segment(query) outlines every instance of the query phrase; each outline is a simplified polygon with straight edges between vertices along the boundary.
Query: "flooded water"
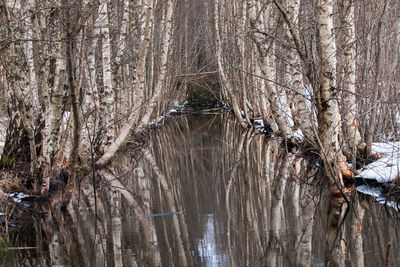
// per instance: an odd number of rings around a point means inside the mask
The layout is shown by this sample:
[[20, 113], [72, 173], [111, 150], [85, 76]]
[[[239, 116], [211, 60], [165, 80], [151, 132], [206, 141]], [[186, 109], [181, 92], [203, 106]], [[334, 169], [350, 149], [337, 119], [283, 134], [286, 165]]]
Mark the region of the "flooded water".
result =
[[[93, 187], [93, 177], [83, 177], [65, 208], [61, 209], [57, 206], [44, 207], [42, 216], [33, 216], [32, 227], [21, 229], [17, 246], [26, 248], [1, 253], [4, 265], [41, 266], [309, 266], [325, 266], [325, 242], [327, 218], [329, 203], [329, 193], [315, 163], [302, 159], [278, 140], [249, 132], [243, 132], [228, 115], [216, 114], [172, 118], [166, 125], [152, 133], [150, 140], [145, 146], [138, 148], [133, 143], [117, 157], [112, 167], [97, 173]], [[395, 266], [400, 263], [399, 238], [400, 223], [395, 212], [375, 202], [374, 198], [355, 193], [352, 208], [342, 228], [342, 237], [336, 243], [341, 252], [341, 262], [349, 266]]]

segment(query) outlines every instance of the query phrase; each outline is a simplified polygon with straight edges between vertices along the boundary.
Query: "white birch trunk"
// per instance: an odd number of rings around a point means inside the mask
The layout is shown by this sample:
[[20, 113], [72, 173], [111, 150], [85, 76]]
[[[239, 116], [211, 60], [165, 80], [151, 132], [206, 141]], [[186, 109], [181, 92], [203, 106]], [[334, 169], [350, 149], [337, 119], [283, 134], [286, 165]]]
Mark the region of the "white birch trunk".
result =
[[[41, 195], [46, 195], [49, 189], [51, 172], [51, 166], [57, 166], [54, 161], [60, 139], [60, 129], [63, 122], [64, 108], [63, 99], [66, 93], [64, 88], [67, 88], [67, 64], [65, 56], [66, 54], [66, 46], [65, 42], [58, 42], [54, 44], [51, 44], [46, 48], [50, 51], [49, 55], [50, 59], [54, 61], [54, 70], [47, 70], [54, 75], [49, 75], [48, 79], [52, 79], [53, 83], [49, 85], [48, 93], [44, 91], [46, 109], [44, 117], [45, 121], [45, 125], [43, 133], [42, 163], [44, 167], [43, 178], [43, 182], [41, 190]], [[65, 34], [61, 31], [56, 31], [56, 29], [51, 30], [56, 32], [56, 38], [60, 38]], [[59, 28], [64, 28], [63, 22], [59, 21]]]
[[[272, 114], [280, 132], [285, 139], [292, 136], [291, 130], [288, 126], [288, 122], [284, 115], [285, 108], [281, 105], [277, 89], [273, 81], [276, 81], [276, 71], [274, 49], [275, 51], [275, 44], [267, 41], [267, 40], [260, 32], [273, 22], [273, 11], [271, 6], [266, 7], [262, 14], [258, 14], [255, 3], [249, 2], [248, 6], [249, 10], [250, 21], [253, 31], [253, 39], [256, 44], [260, 61], [260, 67], [262, 75], [268, 79], [264, 81], [266, 96], [269, 102]], [[258, 17], [264, 16], [264, 22], [262, 25]]]
[[356, 115], [357, 115], [356, 94], [356, 41], [354, 7], [354, 2], [351, 0], [343, 0], [342, 5], [343, 15], [342, 20], [343, 24], [341, 34], [342, 34], [343, 50], [343, 57], [342, 61], [343, 65], [343, 91], [342, 95], [343, 107], [343, 124], [346, 135], [346, 139], [350, 149], [350, 152], [356, 152], [356, 148], [363, 148], [362, 138], [358, 129]]
[[121, 26], [119, 34], [119, 38], [117, 46], [117, 51], [114, 63], [116, 66], [120, 66], [122, 57], [125, 51], [126, 45], [126, 40], [127, 32], [129, 21], [128, 22], [129, 18], [130, 2], [132, 1], [127, 0], [123, 0], [123, 10], [122, 17]]
[[65, 46], [60, 42], [55, 45], [57, 46], [53, 48], [55, 52], [50, 55], [55, 61], [54, 84], [48, 97], [48, 99], [45, 117], [45, 128], [44, 130], [46, 139], [44, 140], [43, 147], [45, 161], [50, 164], [59, 140], [59, 132], [62, 121], [63, 113], [63, 105], [62, 101], [64, 96], [64, 87], [66, 80], [66, 64], [63, 51], [65, 51]]
[[[248, 58], [246, 54], [246, 49], [245, 34], [247, 25], [246, 24], [247, 22], [246, 1], [239, 0], [239, 4], [236, 8], [238, 13], [242, 12], [238, 23], [240, 31], [238, 38], [238, 45], [240, 50], [241, 58], [241, 69], [246, 70], [246, 65]], [[243, 94], [242, 95], [242, 105], [244, 113], [244, 119], [247, 124], [251, 127], [250, 117], [247, 105], [248, 101], [248, 93], [247, 95], [248, 87], [246, 82], [247, 74], [243, 71], [241, 74], [241, 86]]]
[[84, 103], [84, 116], [86, 120], [86, 136], [84, 136], [84, 145], [88, 146], [92, 145], [90, 143], [93, 139], [97, 133], [98, 129], [99, 117], [99, 107], [100, 109], [98, 86], [97, 86], [96, 63], [96, 53], [98, 41], [100, 37], [100, 25], [98, 16], [94, 21], [94, 28], [92, 32], [92, 39], [89, 46], [88, 50], [88, 54], [86, 60], [84, 60], [85, 64], [85, 71], [87, 79], [88, 87], [85, 94]]
[[[32, 117], [35, 121], [38, 117], [38, 114], [40, 106], [39, 102], [38, 91], [38, 86], [35, 67], [34, 60], [34, 51], [33, 53], [34, 41], [32, 40], [37, 39], [36, 29], [34, 31], [35, 25], [34, 20], [35, 16], [31, 15], [31, 18], [28, 18], [26, 23], [27, 31], [27, 39], [31, 39], [26, 43], [26, 56], [28, 65], [29, 73], [29, 86], [31, 93], [32, 109], [31, 114], [32, 112]], [[26, 7], [29, 12], [34, 10], [34, 0], [30, 0], [26, 2]]]
[[316, 18], [319, 31], [318, 50], [320, 61], [319, 74], [320, 84], [318, 90], [318, 99], [317, 99], [319, 135], [321, 142], [323, 154], [322, 157], [326, 157], [326, 164], [333, 166], [339, 149], [339, 144], [340, 116], [338, 108], [337, 93], [335, 89], [336, 65], [336, 45], [333, 33], [333, 0], [314, 0], [316, 5]]
[[[121, 62], [125, 53], [127, 32], [129, 21], [130, 0], [123, 0], [122, 7], [122, 18], [119, 31], [117, 35], [114, 39], [114, 54], [115, 56], [112, 62], [112, 70], [113, 86], [115, 93], [115, 97], [116, 101], [115, 106], [115, 118], [117, 122], [114, 128], [118, 131], [121, 127], [121, 123], [125, 122], [123, 114], [127, 114], [126, 110], [129, 102], [129, 98], [127, 97], [127, 93], [130, 88], [125, 85], [127, 79], [124, 74], [126, 64], [122, 64]], [[119, 8], [117, 6], [113, 8], [116, 10]]]
[[[144, 114], [135, 130], [137, 132], [141, 132], [149, 123], [151, 114], [153, 113], [165, 82], [167, 67], [167, 63], [171, 41], [173, 5], [173, 1], [169, 0], [167, 3], [166, 14], [165, 27], [164, 31], [165, 33], [163, 41], [162, 49], [160, 53], [161, 61], [161, 65], [158, 78], [155, 86], [154, 93], [145, 108]], [[137, 109], [141, 107], [144, 95], [143, 93], [145, 88], [145, 61], [146, 53], [149, 44], [150, 32], [152, 26], [153, 16], [151, 1], [149, 0], [146, 13], [146, 22], [145, 37], [142, 44], [143, 46], [143, 53], [140, 58], [138, 74], [138, 94], [135, 102], [138, 103]], [[123, 144], [131, 131], [133, 126], [137, 122], [138, 114], [134, 110], [129, 117], [128, 122], [123, 128], [116, 139], [107, 149], [105, 154], [97, 161], [97, 165], [102, 166], [106, 164]]]
[[286, 9], [288, 20], [292, 21], [289, 25], [285, 23], [286, 32], [286, 36], [289, 41], [290, 46], [293, 47], [288, 52], [287, 57], [288, 67], [287, 74], [285, 78], [289, 88], [288, 96], [293, 100], [291, 109], [294, 122], [301, 130], [306, 139], [313, 143], [315, 139], [313, 128], [312, 117], [311, 112], [308, 107], [309, 106], [307, 102], [311, 102], [306, 97], [305, 87], [303, 79], [301, 59], [298, 52], [295, 47], [295, 43], [290, 32], [289, 27], [297, 27], [291, 30], [297, 32], [298, 22], [298, 18], [300, 7], [300, 0], [287, 0], [287, 9]]
[[115, 132], [114, 129], [114, 110], [115, 100], [114, 89], [112, 85], [111, 55], [111, 45], [109, 29], [109, 19], [107, 9], [107, 2], [105, 2], [100, 5], [99, 10], [99, 21], [101, 29], [102, 41], [102, 53], [103, 75], [103, 81], [104, 91], [103, 96], [100, 100], [101, 105], [103, 108], [103, 112], [102, 116], [104, 120], [103, 124], [105, 128], [105, 145], [111, 144], [114, 139]]
[[236, 94], [226, 76], [223, 66], [222, 49], [222, 45], [219, 30], [220, 32], [219, 19], [220, 16], [219, 11], [219, 6], [220, 0], [215, 0], [214, 7], [214, 20], [216, 48], [216, 55], [219, 74], [220, 78], [221, 78], [222, 86], [226, 92], [226, 97], [231, 99], [232, 103], [232, 106], [234, 113], [239, 121], [240, 125], [244, 128], [248, 128], [242, 117], [241, 112]]
[[342, 265], [342, 259], [341, 250], [336, 240], [336, 235], [340, 219], [343, 215], [342, 208], [345, 201], [339, 189], [340, 186], [346, 192], [343, 182], [340, 163], [342, 163], [340, 146], [339, 145], [339, 132], [341, 128], [340, 124], [341, 120], [338, 108], [337, 95], [335, 80], [336, 74], [336, 45], [333, 30], [333, 0], [315, 0], [316, 8], [316, 20], [319, 31], [318, 50], [320, 64], [318, 72], [320, 81], [319, 84], [317, 100], [318, 118], [320, 149], [325, 168], [325, 172], [330, 182], [331, 199], [328, 212], [327, 227], [325, 239], [325, 259], [328, 266]]

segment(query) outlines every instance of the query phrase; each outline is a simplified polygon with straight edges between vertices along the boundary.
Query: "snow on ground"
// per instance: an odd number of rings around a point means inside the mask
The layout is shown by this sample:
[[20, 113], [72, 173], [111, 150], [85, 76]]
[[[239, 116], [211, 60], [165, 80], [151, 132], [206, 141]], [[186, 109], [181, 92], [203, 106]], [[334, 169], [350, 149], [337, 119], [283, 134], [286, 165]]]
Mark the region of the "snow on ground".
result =
[[14, 193], [7, 194], [8, 196], [12, 198], [14, 202], [19, 203], [24, 199], [30, 196], [28, 195], [27, 195], [21, 192], [17, 193], [16, 192]]
[[399, 176], [400, 164], [400, 142], [392, 142], [390, 143], [373, 143], [372, 148], [372, 153], [380, 153], [383, 157], [377, 160], [366, 166], [366, 168], [355, 178], [373, 179], [380, 183], [389, 182], [395, 180]]
[[[372, 163], [367, 165], [363, 171], [358, 175], [354, 178], [363, 179], [371, 179], [375, 180], [379, 183], [385, 183], [390, 182], [394, 180], [399, 176], [400, 164], [400, 142], [391, 142], [389, 143], [373, 143], [372, 148], [372, 152], [373, 154], [377, 153], [381, 154], [382, 157]], [[382, 191], [382, 187], [378, 185], [373, 186], [365, 185], [360, 185], [356, 187], [356, 190], [364, 194], [374, 196], [377, 202], [391, 207], [398, 211], [399, 211], [399, 207], [397, 203], [393, 201], [387, 199], [384, 195]], [[391, 186], [389, 183], [387, 186]]]
[[294, 136], [297, 140], [302, 141], [304, 137], [304, 136], [300, 128], [298, 129], [294, 132]]
[[[261, 132], [264, 132], [265, 130], [264, 122], [263, 119], [259, 118], [255, 119], [254, 120], [254, 128]], [[298, 141], [302, 141], [304, 137], [302, 132], [301, 129], [298, 129], [293, 132], [294, 136]]]
[[265, 128], [263, 119], [259, 118], [258, 118], [254, 120], [254, 125], [255, 129], [259, 130], [260, 132], [264, 132]]
[[356, 190], [364, 194], [373, 196], [376, 200], [379, 203], [392, 207], [396, 210], [399, 211], [399, 208], [397, 204], [393, 201], [389, 201], [384, 197], [382, 192], [381, 187], [371, 187], [367, 185], [361, 185], [356, 187]]

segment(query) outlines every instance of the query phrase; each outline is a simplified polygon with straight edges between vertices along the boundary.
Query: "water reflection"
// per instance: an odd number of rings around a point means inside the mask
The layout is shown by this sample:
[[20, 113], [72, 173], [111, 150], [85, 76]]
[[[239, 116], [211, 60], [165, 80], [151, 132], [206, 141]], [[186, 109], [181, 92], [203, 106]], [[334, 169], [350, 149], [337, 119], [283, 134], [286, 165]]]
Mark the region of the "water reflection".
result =
[[[244, 132], [225, 115], [174, 118], [167, 126], [152, 134], [151, 141], [139, 150], [131, 148], [120, 155], [111, 168], [100, 171], [97, 175], [96, 186], [92, 186], [92, 177], [87, 177], [80, 182], [65, 209], [50, 204], [46, 215], [35, 219], [34, 230], [23, 234], [31, 237], [23, 245], [36, 246], [37, 250], [16, 252], [5, 261], [9, 264], [52, 266], [56, 265], [73, 266], [325, 266], [325, 244], [329, 190], [325, 190], [317, 169], [310, 163], [292, 153], [278, 139], [268, 139], [250, 132]], [[360, 195], [353, 197], [354, 203], [333, 250], [336, 258], [329, 265], [378, 266], [386, 264], [387, 254], [393, 267], [400, 259], [397, 233], [400, 225], [393, 212], [374, 202], [372, 198]]]

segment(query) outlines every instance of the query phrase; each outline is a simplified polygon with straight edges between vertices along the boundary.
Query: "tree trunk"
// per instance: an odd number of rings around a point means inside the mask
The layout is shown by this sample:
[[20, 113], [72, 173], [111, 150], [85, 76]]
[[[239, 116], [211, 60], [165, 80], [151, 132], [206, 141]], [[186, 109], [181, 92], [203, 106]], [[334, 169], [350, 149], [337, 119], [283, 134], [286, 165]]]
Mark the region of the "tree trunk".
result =
[[101, 105], [103, 109], [103, 124], [105, 128], [105, 145], [109, 145], [113, 142], [115, 133], [114, 128], [114, 112], [115, 98], [114, 89], [112, 85], [111, 53], [111, 45], [109, 29], [109, 18], [107, 8], [107, 2], [105, 2], [99, 6], [99, 21], [101, 24], [102, 46], [102, 53], [103, 75], [103, 95], [100, 100]]
[[315, 0], [316, 8], [316, 19], [319, 32], [318, 48], [319, 62], [318, 74], [319, 76], [319, 88], [315, 88], [317, 91], [317, 101], [319, 137], [321, 144], [321, 156], [324, 160], [326, 172], [332, 184], [335, 182], [335, 177], [336, 173], [332, 173], [329, 166], [334, 167], [335, 163], [340, 151], [339, 141], [340, 123], [340, 116], [338, 108], [337, 93], [335, 80], [336, 74], [336, 48], [335, 39], [333, 33], [333, 0], [327, 0], [322, 1]]
[[382, 27], [385, 13], [386, 13], [390, 0], [385, 0], [378, 20], [376, 34], [377, 32], [377, 39], [375, 45], [375, 70], [374, 83], [373, 94], [370, 105], [371, 105], [371, 112], [367, 129], [366, 130], [366, 155], [370, 155], [372, 151], [372, 143], [375, 130], [376, 124], [378, 105], [378, 94], [381, 89], [382, 85], [382, 65], [383, 59], [381, 58], [383, 55], [383, 47], [384, 49]]
[[258, 15], [256, 11], [256, 5], [250, 2], [249, 7], [250, 21], [253, 32], [252, 31], [253, 39], [256, 44], [260, 62], [261, 72], [267, 79], [264, 81], [266, 96], [269, 102], [273, 117], [279, 129], [280, 134], [286, 139], [292, 136], [291, 130], [284, 115], [284, 108], [281, 104], [276, 86], [273, 81], [276, 81], [276, 62], [274, 53], [275, 45], [273, 41], [268, 42], [268, 39], [261, 33], [263, 28], [268, 28], [260, 23], [258, 16], [265, 16], [266, 18], [263, 24], [268, 25], [274, 23], [274, 16], [272, 6], [268, 6], [264, 9], [265, 14]]
[[[288, 25], [286, 22], [286, 31], [285, 33], [290, 45], [290, 49], [287, 55], [287, 75], [285, 75], [288, 88], [288, 92], [289, 98], [292, 98], [292, 115], [295, 125], [300, 128], [305, 139], [311, 144], [316, 144], [316, 140], [314, 132], [315, 125], [313, 125], [313, 116], [308, 104], [311, 102], [310, 96], [306, 96], [305, 86], [303, 82], [303, 69], [299, 53], [296, 48], [295, 43], [293, 40], [291, 32], [297, 32], [299, 27], [298, 23], [298, 19], [300, 8], [300, 0], [287, 0], [287, 10], [286, 8], [287, 19], [292, 22]], [[290, 30], [289, 27], [295, 27]], [[298, 34], [294, 35], [298, 37]]]
[[219, 19], [220, 15], [219, 10], [220, 0], [215, 0], [214, 7], [214, 21], [216, 49], [216, 56], [219, 74], [222, 83], [222, 87], [226, 90], [227, 96], [231, 99], [232, 103], [232, 108], [240, 124], [243, 128], [247, 128], [247, 124], [243, 120], [242, 116], [237, 97], [237, 92], [234, 91], [232, 86], [228, 80], [225, 73], [223, 65], [222, 49], [222, 45], [220, 36], [220, 32]]
[[343, 54], [342, 62], [343, 64], [343, 90], [342, 94], [343, 108], [343, 125], [345, 136], [345, 140], [349, 148], [349, 152], [353, 154], [354, 160], [358, 150], [362, 150], [364, 147], [360, 133], [358, 129], [357, 117], [356, 92], [356, 38], [355, 27], [354, 4], [353, 0], [343, 0], [341, 3], [342, 7], [341, 7], [343, 15], [342, 20], [343, 25], [340, 32], [342, 36]]
[[[136, 134], [142, 132], [149, 122], [152, 114], [157, 104], [166, 80], [167, 65], [170, 51], [172, 32], [172, 17], [174, 6], [173, 0], [168, 0], [166, 4], [166, 14], [164, 31], [165, 33], [160, 54], [160, 67], [159, 74], [157, 78], [153, 94], [148, 103], [144, 109], [144, 114], [137, 126], [135, 130]], [[137, 115], [134, 111], [128, 119], [128, 123], [124, 126], [116, 140], [107, 148], [106, 153], [95, 163], [99, 166], [103, 166], [110, 161], [117, 151], [122, 145], [124, 143], [137, 119]], [[145, 35], [147, 35], [147, 30], [151, 30], [153, 18], [152, 6], [150, 4], [147, 8], [146, 17], [147, 17]], [[143, 71], [142, 72], [139, 65], [138, 75], [142, 75], [138, 83], [140, 89], [145, 82], [144, 71], [145, 58], [146, 54], [142, 54]], [[144, 39], [143, 47], [147, 51], [149, 39]], [[139, 91], [140, 98], [136, 98], [136, 103], [140, 103], [138, 107], [142, 104], [138, 101], [143, 97], [143, 91]]]
[[336, 86], [335, 82], [336, 72], [336, 48], [335, 39], [333, 33], [333, 0], [315, 0], [316, 10], [316, 20], [319, 33], [318, 45], [319, 65], [318, 73], [319, 77], [319, 88], [317, 88], [317, 102], [320, 149], [320, 153], [324, 163], [325, 173], [329, 179], [331, 195], [331, 199], [328, 214], [325, 252], [326, 262], [327, 266], [340, 266], [342, 258], [337, 245], [341, 238], [336, 239], [336, 234], [343, 214], [342, 209], [346, 197], [342, 195], [345, 191], [341, 170], [339, 165], [343, 161], [339, 144], [339, 134], [341, 127], [341, 122], [338, 107]]

